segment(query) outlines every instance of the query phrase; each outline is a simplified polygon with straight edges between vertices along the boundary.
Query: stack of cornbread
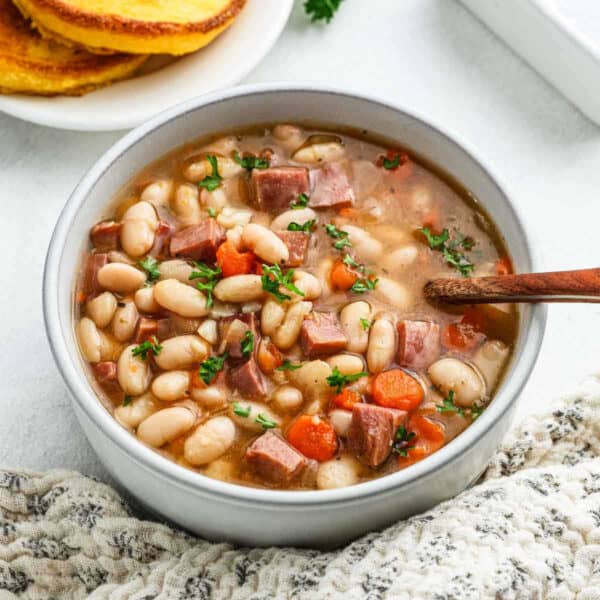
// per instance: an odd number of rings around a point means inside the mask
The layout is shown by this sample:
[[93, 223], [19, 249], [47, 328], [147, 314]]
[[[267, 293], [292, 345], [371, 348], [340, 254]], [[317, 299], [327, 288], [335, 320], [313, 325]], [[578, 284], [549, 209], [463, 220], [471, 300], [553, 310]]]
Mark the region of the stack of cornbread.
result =
[[20, 93], [46, 95], [81, 95], [97, 88], [135, 75], [151, 55], [182, 55], [196, 51], [209, 43], [230, 26], [245, 4], [246, 0], [13, 0], [0, 0], [0, 93]]

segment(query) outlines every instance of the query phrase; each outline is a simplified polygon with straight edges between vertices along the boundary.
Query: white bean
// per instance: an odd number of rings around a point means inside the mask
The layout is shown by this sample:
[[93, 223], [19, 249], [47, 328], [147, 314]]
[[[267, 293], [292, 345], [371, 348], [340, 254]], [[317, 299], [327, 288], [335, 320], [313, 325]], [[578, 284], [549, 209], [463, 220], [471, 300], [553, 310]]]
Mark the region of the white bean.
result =
[[140, 257], [148, 253], [154, 244], [155, 233], [158, 227], [158, 219], [155, 208], [149, 202], [141, 201], [131, 206], [124, 214], [120, 234], [121, 245], [128, 255], [135, 257]]
[[364, 324], [370, 323], [371, 315], [371, 307], [366, 301], [357, 301], [348, 304], [341, 310], [340, 317], [340, 324], [348, 340], [347, 347], [348, 352], [363, 353], [367, 350], [369, 337], [369, 326], [365, 328]]
[[104, 334], [97, 329], [96, 325], [89, 317], [84, 317], [79, 322], [77, 326], [77, 335], [82, 353], [87, 361], [91, 363], [95, 363], [99, 362], [105, 358], [105, 347], [106, 343]]
[[299, 388], [308, 399], [327, 399], [330, 395], [331, 389], [327, 381], [332, 372], [331, 368], [325, 361], [319, 360], [314, 360], [305, 363], [297, 370], [289, 372], [289, 378], [292, 384]]
[[86, 307], [86, 314], [93, 320], [97, 327], [104, 328], [110, 323], [115, 313], [117, 306], [117, 301], [114, 295], [109, 292], [105, 292], [87, 302]]
[[372, 236], [364, 229], [351, 225], [345, 225], [341, 228], [348, 233], [348, 239], [351, 243], [356, 254], [362, 261], [373, 264], [378, 262], [381, 258], [383, 254], [383, 247], [380, 241]]
[[217, 223], [226, 229], [231, 229], [238, 226], [243, 226], [249, 223], [252, 217], [252, 211], [246, 210], [235, 209], [225, 206], [217, 217]]
[[186, 440], [184, 446], [184, 457], [190, 464], [198, 466], [209, 463], [223, 455], [232, 445], [235, 439], [236, 433], [235, 425], [229, 417], [219, 416], [211, 419], [197, 428]]
[[113, 334], [118, 341], [125, 342], [131, 339], [135, 330], [139, 316], [135, 303], [131, 301], [126, 301], [123, 306], [119, 306], [116, 310], [111, 324]]
[[109, 262], [114, 263], [123, 263], [133, 266], [137, 263], [128, 256], [124, 252], [115, 250], [108, 251], [108, 258]]
[[158, 313], [161, 309], [160, 305], [154, 300], [154, 291], [152, 287], [145, 287], [136, 291], [134, 297], [134, 301], [138, 310], [144, 313]]
[[343, 456], [338, 459], [333, 459], [320, 464], [317, 474], [317, 487], [320, 489], [333, 489], [353, 485], [359, 483], [359, 466], [356, 460], [349, 456]]
[[344, 157], [345, 153], [344, 147], [341, 143], [335, 142], [326, 142], [322, 143], [317, 143], [301, 147], [294, 153], [292, 157], [294, 161], [312, 164], [318, 164], [326, 162], [331, 162], [339, 160]]
[[241, 240], [241, 235], [243, 230], [243, 226], [237, 225], [232, 228], [227, 230], [226, 237], [227, 241], [231, 243], [237, 250], [241, 249], [242, 245]]
[[175, 406], [157, 411], [147, 418], [138, 426], [137, 433], [138, 438], [152, 447], [159, 448], [171, 441], [184, 434], [192, 428], [196, 420], [197, 416], [190, 408], [182, 406]]
[[261, 276], [252, 274], [246, 274], [244, 275], [236, 275], [221, 279], [214, 289], [214, 294], [216, 298], [223, 302], [240, 303], [251, 302], [259, 299], [263, 297], [264, 293], [262, 286]]
[[312, 303], [303, 301], [293, 304], [287, 309], [286, 314], [282, 323], [273, 334], [273, 342], [280, 350], [287, 350], [295, 344], [299, 336], [304, 318], [309, 314], [312, 309]]
[[261, 330], [264, 336], [272, 336], [282, 322], [285, 317], [286, 310], [282, 305], [273, 298], [269, 297], [263, 305], [261, 313]]
[[300, 408], [303, 403], [303, 396], [300, 390], [294, 387], [287, 385], [283, 385], [276, 389], [273, 394], [272, 399], [279, 409], [285, 412], [293, 412]]
[[374, 321], [369, 333], [369, 341], [367, 351], [367, 364], [371, 373], [379, 373], [386, 369], [392, 363], [396, 349], [396, 339], [395, 328], [392, 322], [385, 318], [379, 318]]
[[454, 393], [454, 403], [462, 407], [469, 407], [483, 399], [485, 395], [485, 385], [482, 378], [472, 367], [460, 360], [453, 358], [442, 358], [431, 365], [427, 371], [432, 382], [440, 391], [446, 395], [452, 390]]
[[132, 266], [122, 263], [108, 263], [100, 268], [97, 274], [97, 279], [100, 286], [104, 289], [123, 294], [131, 293], [137, 290], [143, 286], [146, 280], [146, 276], [143, 272]]
[[507, 360], [510, 352], [508, 346], [502, 342], [497, 340], [491, 340], [485, 342], [476, 352], [472, 360], [473, 364], [477, 367], [484, 378], [486, 382], [488, 389], [492, 389], [497, 382]]
[[137, 347], [134, 345], [129, 345], [122, 352], [117, 362], [117, 377], [119, 385], [127, 395], [135, 396], [139, 396], [145, 392], [150, 384], [152, 376], [148, 360], [144, 360], [139, 356], [134, 356], [132, 351]]
[[227, 391], [221, 387], [213, 385], [205, 388], [195, 387], [191, 389], [191, 397], [196, 402], [209, 410], [220, 408], [226, 404], [227, 398]]
[[197, 330], [201, 323], [201, 319], [197, 318], [189, 318], [180, 316], [175, 313], [171, 313], [169, 317], [171, 330], [175, 332], [176, 335], [182, 335], [193, 334], [197, 332]]
[[197, 330], [197, 333], [210, 344], [213, 345], [217, 343], [218, 339], [218, 325], [216, 320], [212, 319], [205, 319], [200, 325]]
[[203, 219], [205, 215], [202, 210], [199, 203], [199, 192], [198, 187], [187, 184], [183, 184], [177, 188], [172, 205], [173, 211], [182, 225], [189, 226], [199, 224]]
[[153, 394], [160, 400], [167, 402], [172, 402], [180, 399], [184, 397], [189, 387], [190, 379], [188, 371], [169, 371], [161, 374], [153, 380], [151, 388]]
[[163, 370], [180, 370], [189, 368], [202, 361], [209, 355], [209, 345], [199, 337], [195, 335], [184, 335], [168, 339], [162, 342], [162, 350], [155, 358], [156, 364]]
[[168, 206], [173, 187], [173, 183], [172, 180], [167, 179], [165, 180], [158, 180], [145, 187], [140, 197], [140, 200], [147, 202], [157, 207], [164, 207]]
[[[263, 417], [267, 420], [273, 421], [279, 427], [280, 420], [265, 404], [251, 401], [239, 400], [234, 408], [233, 402], [230, 407], [230, 416], [236, 424], [245, 429], [251, 431], [259, 432], [264, 430], [260, 422], [259, 416]], [[248, 416], [241, 416], [235, 413], [236, 408], [240, 408], [244, 411], [249, 411]]]
[[162, 262], [160, 266], [160, 280], [174, 279], [191, 286], [195, 288], [194, 281], [189, 279], [189, 278], [194, 269], [190, 265], [183, 260], [179, 259], [175, 259]]
[[346, 437], [350, 427], [352, 420], [352, 412], [346, 410], [338, 409], [334, 409], [329, 413], [328, 417], [337, 435], [341, 437]]
[[387, 271], [391, 273], [397, 273], [402, 271], [414, 264], [418, 257], [419, 253], [417, 246], [413, 244], [409, 244], [395, 250], [384, 257], [382, 264]]
[[139, 424], [157, 410], [157, 406], [155, 401], [151, 394], [147, 393], [132, 400], [126, 405], [119, 405], [114, 411], [114, 416], [117, 421], [126, 428], [133, 429], [137, 428]]
[[413, 298], [411, 292], [403, 285], [393, 280], [384, 277], [380, 277], [375, 288], [375, 295], [380, 299], [403, 311], [409, 310], [413, 302]]
[[203, 189], [200, 195], [200, 204], [207, 209], [210, 208], [219, 213], [228, 206], [228, 200], [227, 195], [223, 187], [219, 187], [213, 191], [208, 191], [207, 189]]
[[329, 296], [333, 293], [333, 289], [331, 285], [330, 274], [334, 264], [333, 258], [328, 256], [324, 259], [320, 261], [316, 268], [315, 273], [321, 284], [322, 288], [322, 295]]
[[295, 295], [296, 298], [306, 300], [314, 300], [320, 297], [322, 292], [322, 286], [318, 278], [308, 272], [295, 269], [293, 277], [294, 285], [305, 295], [303, 296]]
[[287, 124], [278, 124], [273, 129], [273, 135], [282, 145], [286, 149], [290, 150], [301, 146], [305, 138], [305, 136], [302, 130], [296, 126]]
[[329, 357], [326, 361], [332, 369], [336, 366], [342, 375], [349, 375], [361, 372], [364, 370], [364, 364], [362, 358], [359, 356], [351, 354], [340, 354]]
[[271, 229], [274, 231], [285, 231], [292, 222], [303, 224], [309, 221], [317, 218], [316, 212], [310, 208], [304, 208], [300, 209], [294, 209], [286, 211], [277, 216], [271, 223]]
[[209, 311], [207, 307], [207, 298], [202, 292], [175, 279], [159, 281], [154, 287], [154, 298], [157, 303], [168, 310], [187, 318], [201, 317], [207, 315]]
[[264, 261], [271, 264], [284, 264], [289, 258], [289, 250], [285, 243], [272, 231], [266, 227], [253, 223], [249, 223], [244, 228], [242, 235], [242, 242], [245, 247], [251, 250], [260, 258]]
[[[213, 168], [208, 159], [204, 158], [192, 163], [185, 169], [184, 174], [185, 178], [189, 181], [196, 183], [208, 176], [213, 174]], [[223, 179], [234, 177], [241, 174], [245, 169], [237, 164], [233, 159], [221, 156], [216, 156], [219, 174]]]
[[217, 459], [208, 464], [203, 473], [208, 477], [224, 481], [231, 481], [235, 476], [237, 468], [230, 460], [222, 459]]

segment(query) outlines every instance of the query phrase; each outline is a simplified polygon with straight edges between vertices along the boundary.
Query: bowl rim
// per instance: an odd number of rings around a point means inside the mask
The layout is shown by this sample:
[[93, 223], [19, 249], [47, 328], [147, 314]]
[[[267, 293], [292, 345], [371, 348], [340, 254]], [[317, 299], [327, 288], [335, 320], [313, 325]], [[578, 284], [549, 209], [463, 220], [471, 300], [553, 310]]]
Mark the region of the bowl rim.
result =
[[517, 369], [486, 411], [458, 437], [428, 458], [406, 469], [361, 484], [330, 490], [275, 490], [245, 486], [213, 479], [181, 466], [141, 443], [115, 420], [98, 400], [81, 368], [71, 361], [59, 314], [58, 276], [66, 239], [72, 223], [91, 189], [110, 167], [150, 132], [175, 120], [184, 114], [215, 104], [250, 95], [312, 93], [356, 99], [404, 114], [424, 128], [432, 129], [465, 152], [472, 161], [480, 167], [506, 200], [506, 205], [519, 227], [518, 235], [522, 238], [533, 268], [538, 270], [540, 263], [539, 254], [523, 224], [523, 220], [501, 181], [472, 145], [454, 133], [415, 111], [371, 94], [327, 85], [307, 83], [266, 83], [240, 86], [203, 95], [170, 108], [128, 133], [107, 150], [87, 172], [75, 188], [60, 214], [53, 232], [45, 262], [43, 282], [43, 313], [49, 344], [58, 368], [71, 394], [71, 398], [101, 432], [140, 466], [176, 486], [193, 492], [220, 497], [231, 501], [283, 507], [296, 505], [320, 507], [326, 504], [337, 504], [366, 499], [370, 496], [399, 491], [405, 486], [431, 475], [463, 454], [487, 433], [515, 403], [528, 379], [538, 356], [546, 326], [547, 310], [544, 304], [532, 305], [528, 332], [524, 333], [523, 346], [513, 363]]

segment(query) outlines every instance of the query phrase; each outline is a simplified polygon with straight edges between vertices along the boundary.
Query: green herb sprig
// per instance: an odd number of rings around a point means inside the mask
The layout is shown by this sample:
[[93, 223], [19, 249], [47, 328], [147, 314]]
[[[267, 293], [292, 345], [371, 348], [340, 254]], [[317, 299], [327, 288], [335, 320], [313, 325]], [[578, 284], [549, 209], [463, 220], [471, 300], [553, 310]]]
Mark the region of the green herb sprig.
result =
[[234, 159], [237, 164], [241, 166], [245, 169], [249, 171], [256, 169], [262, 170], [266, 169], [270, 166], [270, 162], [268, 159], [259, 157], [254, 155], [248, 155], [241, 158], [237, 151], [236, 151], [234, 155]]
[[428, 227], [424, 227], [419, 230], [425, 237], [429, 246], [432, 250], [440, 251], [445, 261], [451, 266], [461, 273], [465, 277], [469, 276], [473, 271], [475, 267], [473, 263], [461, 252], [457, 249], [460, 247], [466, 250], [471, 250], [475, 243], [471, 238], [460, 235], [455, 239], [451, 241], [448, 229], [444, 229], [440, 235], [434, 235]]
[[277, 422], [274, 421], [270, 419], [266, 416], [264, 414], [260, 413], [255, 420], [255, 422], [262, 426], [265, 430], [277, 427]]
[[332, 371], [332, 374], [326, 378], [328, 385], [336, 388], [336, 393], [340, 393], [345, 385], [349, 384], [369, 375], [368, 372], [360, 372], [347, 375], [342, 375], [337, 366], [335, 366]]
[[408, 457], [408, 451], [415, 447], [410, 445], [410, 441], [417, 435], [413, 432], [409, 432], [404, 426], [399, 426], [395, 434], [394, 439], [392, 446], [392, 452], [400, 456], [404, 457]]
[[247, 418], [250, 415], [251, 411], [251, 407], [252, 406], [248, 405], [244, 407], [238, 402], [234, 402], [233, 405], [233, 410], [234, 414], [243, 418]]
[[347, 247], [353, 246], [348, 238], [349, 234], [346, 231], [339, 229], [333, 224], [330, 223], [325, 225], [325, 229], [327, 234], [334, 239], [337, 240], [333, 245], [337, 250], [341, 250]]
[[212, 168], [212, 175], [208, 175], [198, 183], [198, 186], [206, 189], [211, 192], [217, 189], [221, 184], [223, 179], [218, 170], [218, 164], [217, 157], [212, 155], [206, 155], [206, 159], [210, 164]]
[[281, 365], [275, 369], [278, 371], [294, 371], [299, 369], [304, 365], [300, 364], [294, 364], [289, 360], [287, 359], [283, 361], [282, 365]]
[[138, 261], [138, 265], [146, 272], [147, 276], [147, 283], [152, 283], [160, 278], [160, 272], [159, 268], [160, 264], [158, 260], [148, 255], [145, 259]]
[[150, 339], [143, 342], [137, 346], [132, 349], [132, 355], [136, 357], [139, 356], [142, 360], [146, 360], [149, 352], [151, 352], [154, 356], [158, 356], [162, 350], [163, 346], [159, 344], [158, 340], [156, 336], [152, 336]]
[[460, 407], [456, 406], [454, 402], [455, 393], [453, 390], [449, 390], [448, 394], [443, 400], [441, 405], [436, 405], [436, 410], [441, 413], [452, 412], [464, 416], [464, 410]]
[[262, 263], [263, 274], [261, 277], [262, 286], [263, 290], [271, 294], [280, 302], [291, 299], [291, 296], [281, 292], [279, 288], [283, 287], [300, 296], [304, 296], [304, 293], [295, 286], [292, 281], [295, 270], [288, 270], [284, 275], [279, 265], [270, 266]]
[[314, 228], [317, 221], [313, 219], [305, 222], [306, 223], [301, 224], [294, 222], [289, 223], [287, 229], [289, 231], [294, 231], [310, 233]]
[[360, 317], [360, 321], [361, 327], [364, 331], [369, 331], [370, 328], [372, 324], [372, 321], [364, 317]]
[[241, 341], [241, 349], [242, 353], [245, 358], [249, 358], [252, 353], [254, 349], [254, 335], [252, 331], [248, 330], [244, 335]]
[[342, 0], [306, 0], [304, 7], [306, 14], [311, 17], [311, 22], [324, 21], [329, 24], [341, 4]]
[[290, 204], [290, 208], [296, 210], [300, 209], [305, 208], [308, 206], [309, 198], [307, 194], [303, 193], [298, 196], [297, 200], [293, 202]]
[[195, 283], [197, 289], [202, 292], [205, 292], [207, 297], [206, 304], [206, 308], [210, 308], [214, 305], [213, 292], [222, 275], [222, 270], [218, 266], [213, 269], [204, 263], [198, 262], [194, 262], [195, 270], [189, 276], [189, 280], [204, 279]]
[[210, 385], [217, 376], [218, 376], [219, 372], [223, 370], [228, 354], [226, 351], [225, 353], [219, 356], [212, 356], [200, 364], [199, 371], [199, 375], [201, 379], [206, 385]]

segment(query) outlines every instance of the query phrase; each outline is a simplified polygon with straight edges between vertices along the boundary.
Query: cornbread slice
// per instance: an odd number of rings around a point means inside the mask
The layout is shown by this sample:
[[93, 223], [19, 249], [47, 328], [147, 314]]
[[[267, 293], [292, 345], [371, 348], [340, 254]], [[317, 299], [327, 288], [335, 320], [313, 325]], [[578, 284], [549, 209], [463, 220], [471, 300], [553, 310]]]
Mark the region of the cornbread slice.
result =
[[21, 0], [14, 0], [22, 12], [30, 18], [44, 35], [85, 47], [93, 52], [103, 53], [112, 51], [139, 54], [163, 54], [180, 55], [192, 52], [208, 44], [228, 27], [244, 6], [245, 0]]
[[80, 95], [111, 82], [128, 77], [146, 60], [146, 56], [117, 54], [102, 56], [92, 54], [80, 49], [67, 48], [41, 37], [22, 16], [10, 0], [0, 0], [0, 93], [22, 93], [42, 95]]

